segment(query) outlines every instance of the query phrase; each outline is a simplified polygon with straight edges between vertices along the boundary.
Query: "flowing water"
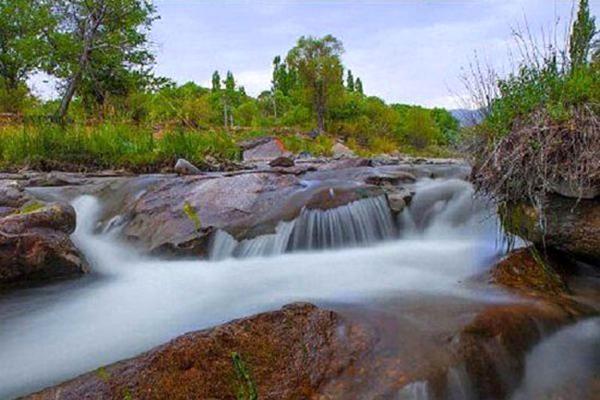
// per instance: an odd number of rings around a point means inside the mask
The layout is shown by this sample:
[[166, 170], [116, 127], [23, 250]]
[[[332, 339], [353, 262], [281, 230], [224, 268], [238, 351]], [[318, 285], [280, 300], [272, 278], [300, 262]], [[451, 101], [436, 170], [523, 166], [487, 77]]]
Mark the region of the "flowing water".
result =
[[[474, 200], [471, 185], [459, 180], [422, 180], [415, 186], [416, 194], [409, 208], [396, 221], [383, 198], [367, 199], [329, 211], [303, 211], [297, 219], [279, 224], [274, 234], [239, 242], [223, 231], [214, 236], [210, 261], [194, 260], [167, 261], [142, 255], [118, 241], [118, 229], [95, 235], [96, 222], [101, 214], [102, 202], [91, 196], [80, 196], [73, 202], [79, 221], [73, 239], [91, 263], [94, 273], [81, 279], [17, 291], [0, 296], [0, 398], [11, 398], [56, 383], [105, 364], [135, 355], [184, 332], [207, 327], [238, 317], [276, 308], [293, 301], [309, 301], [345, 312], [363, 316], [393, 315], [396, 321], [389, 337], [395, 340], [391, 345], [397, 351], [415, 351], [417, 342], [424, 357], [432, 352], [422, 338], [430, 332], [457, 326], [477, 308], [490, 303], [512, 301], [510, 297], [487, 286], [467, 282], [486, 271], [502, 253], [498, 224], [488, 205]], [[536, 379], [537, 365], [553, 355], [542, 349], [528, 363], [527, 373]], [[414, 398], [427, 398], [427, 386], [416, 384], [399, 394]], [[527, 393], [537, 389], [524, 386], [520, 391]]]

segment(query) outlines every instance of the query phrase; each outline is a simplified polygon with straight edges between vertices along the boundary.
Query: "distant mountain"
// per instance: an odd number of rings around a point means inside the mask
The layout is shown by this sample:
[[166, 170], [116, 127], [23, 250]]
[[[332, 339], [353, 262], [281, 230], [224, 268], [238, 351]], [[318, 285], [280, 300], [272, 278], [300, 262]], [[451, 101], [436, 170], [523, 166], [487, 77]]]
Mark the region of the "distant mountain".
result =
[[483, 119], [483, 114], [481, 110], [462, 109], [449, 110], [453, 117], [457, 119], [462, 127], [466, 127], [476, 125], [480, 123]]

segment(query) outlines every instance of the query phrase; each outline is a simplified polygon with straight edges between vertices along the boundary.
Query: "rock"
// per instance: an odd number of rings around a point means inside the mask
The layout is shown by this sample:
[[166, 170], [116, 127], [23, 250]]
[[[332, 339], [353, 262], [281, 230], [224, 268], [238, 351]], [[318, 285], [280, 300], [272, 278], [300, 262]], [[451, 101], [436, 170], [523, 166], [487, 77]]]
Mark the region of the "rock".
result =
[[292, 167], [295, 165], [294, 161], [290, 158], [288, 157], [282, 156], [276, 158], [269, 162], [270, 167], [282, 167], [286, 168], [288, 167]]
[[238, 320], [210, 329], [188, 333], [136, 357], [103, 367], [56, 386], [25, 397], [30, 400], [57, 399], [67, 400], [92, 399], [230, 399], [241, 398], [279, 399], [314, 398], [318, 396], [320, 386], [340, 374], [369, 349], [373, 341], [368, 332], [360, 326], [349, 323], [333, 312], [320, 309], [310, 304], [296, 303], [277, 310]]
[[600, 196], [600, 185], [594, 185], [584, 186], [580, 188], [572, 187], [574, 186], [568, 182], [563, 181], [559, 182], [553, 182], [552, 187], [553, 192], [562, 196], [571, 198], [576, 199], [593, 199]]
[[526, 355], [533, 346], [540, 341], [542, 335], [556, 330], [571, 321], [573, 317], [559, 307], [549, 305], [523, 304], [513, 304], [491, 307], [480, 313], [453, 339], [451, 344], [455, 357], [455, 370], [462, 370], [468, 378], [474, 398], [489, 399], [507, 398], [523, 374]]
[[550, 296], [563, 295], [568, 293], [567, 286], [557, 271], [558, 266], [542, 254], [540, 254], [532, 247], [514, 250], [490, 270], [490, 282], [509, 288], [518, 290], [521, 295], [525, 293], [536, 296]]
[[381, 185], [386, 184], [396, 185], [400, 183], [411, 183], [416, 181], [416, 177], [412, 174], [404, 171], [390, 171], [388, 172], [382, 172], [366, 177], [365, 182], [369, 184], [377, 185]]
[[243, 150], [243, 160], [252, 162], [255, 161], [268, 161], [279, 157], [292, 155], [286, 150], [280, 139], [272, 137], [260, 137], [240, 143], [240, 146]]
[[543, 218], [545, 225], [545, 232], [540, 226], [540, 214], [534, 207], [524, 204], [515, 205], [505, 209], [505, 230], [518, 235], [533, 243], [539, 248], [554, 249], [584, 260], [596, 265], [600, 265], [600, 199], [588, 200], [583, 199], [579, 201], [561, 196], [555, 195], [548, 198], [543, 207]]
[[392, 187], [386, 190], [386, 195], [390, 209], [395, 213], [399, 213], [403, 211], [405, 207], [409, 205], [412, 198], [413, 194], [410, 190], [404, 188], [400, 189], [394, 188], [396, 187]]
[[78, 275], [88, 271], [87, 263], [71, 241], [69, 235], [74, 231], [76, 218], [74, 209], [68, 205], [55, 203], [47, 205], [42, 205], [38, 208], [0, 218], [0, 286], [10, 286]]
[[352, 150], [342, 143], [338, 142], [337, 142], [333, 145], [332, 149], [332, 153], [334, 158], [351, 158], [356, 156], [356, 155]]
[[[257, 171], [247, 171], [218, 175], [152, 178], [141, 177], [122, 182], [123, 190], [130, 192], [101, 218], [104, 224], [121, 215], [123, 222], [121, 234], [147, 251], [158, 253], [205, 256], [213, 233], [218, 229], [224, 230], [239, 240], [273, 232], [280, 221], [288, 221], [298, 216], [303, 207], [314, 209], [329, 209], [368, 197], [383, 195], [383, 189], [359, 182], [347, 182], [320, 180], [316, 177], [315, 183], [307, 184], [305, 180], [293, 173], [284, 174], [273, 170]], [[304, 172], [308, 168], [302, 168], [298, 173]], [[196, 216], [200, 223], [194, 222]], [[196, 215], [192, 220], [190, 214]]]
[[25, 204], [33, 199], [31, 196], [24, 191], [23, 182], [15, 180], [0, 180], [0, 207], [18, 208]]
[[184, 159], [178, 159], [174, 167], [174, 171], [179, 174], [182, 175], [196, 175], [201, 174], [201, 171], [195, 166], [186, 160]]

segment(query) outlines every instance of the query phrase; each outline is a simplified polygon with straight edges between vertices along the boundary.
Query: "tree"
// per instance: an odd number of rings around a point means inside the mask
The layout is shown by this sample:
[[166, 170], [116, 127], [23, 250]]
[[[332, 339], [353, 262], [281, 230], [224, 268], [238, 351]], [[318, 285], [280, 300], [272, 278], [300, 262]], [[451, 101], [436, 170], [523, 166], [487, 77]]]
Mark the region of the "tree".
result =
[[6, 111], [17, 111], [18, 103], [28, 92], [25, 82], [32, 72], [38, 68], [46, 51], [46, 46], [43, 36], [43, 29], [54, 25], [51, 17], [49, 8], [46, 3], [39, 0], [1, 0], [0, 5], [0, 90], [5, 93], [6, 98], [11, 100], [12, 107]]
[[215, 70], [213, 73], [212, 78], [212, 91], [215, 92], [220, 91], [221, 89], [221, 80], [219, 72]]
[[149, 73], [149, 67], [153, 64], [154, 58], [148, 48], [148, 31], [155, 18], [155, 8], [149, 1], [141, 0], [52, 0], [52, 10], [58, 22], [56, 29], [47, 36], [53, 52], [48, 68], [50, 72], [65, 80], [63, 94], [57, 114], [60, 119], [64, 119], [74, 95], [86, 92], [81, 90], [82, 84], [95, 91], [100, 89], [107, 80], [113, 80], [115, 70], [122, 75], [126, 72], [134, 71], [141, 75]]
[[595, 22], [595, 18], [590, 16], [588, 0], [580, 0], [577, 17], [572, 27], [569, 45], [569, 54], [572, 68], [574, 69], [587, 63], [590, 50], [592, 46], [592, 41], [596, 33]]
[[330, 35], [321, 38], [301, 37], [294, 48], [289, 51], [286, 59], [289, 66], [297, 71], [305, 102], [311, 106], [317, 117], [317, 126], [320, 131], [325, 130], [325, 117], [330, 103], [339, 91], [343, 89], [342, 81], [343, 69], [340, 58], [343, 51], [342, 42]]
[[347, 75], [347, 80], [346, 87], [348, 91], [353, 92], [355, 89], [355, 84], [353, 75], [351, 70], [348, 70]]
[[355, 91], [362, 95], [363, 94], [364, 94], [362, 81], [361, 80], [360, 78], [357, 78], [355, 82]]

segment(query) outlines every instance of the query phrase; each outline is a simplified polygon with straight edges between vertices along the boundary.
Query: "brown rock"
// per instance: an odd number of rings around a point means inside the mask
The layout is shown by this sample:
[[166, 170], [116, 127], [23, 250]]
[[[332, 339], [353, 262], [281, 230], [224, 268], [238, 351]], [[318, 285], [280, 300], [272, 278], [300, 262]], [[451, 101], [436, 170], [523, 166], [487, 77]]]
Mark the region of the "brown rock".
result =
[[72, 243], [69, 236], [75, 229], [75, 212], [71, 206], [60, 204], [50, 204], [39, 209], [0, 218], [0, 286], [9, 286], [77, 275], [84, 273], [88, 271], [87, 263]]
[[282, 157], [278, 157], [273, 160], [269, 162], [269, 166], [274, 167], [285, 167], [285, 168], [289, 167], [293, 167], [295, 164], [293, 160], [289, 157], [288, 157], [280, 156]]
[[545, 203], [543, 209], [545, 225], [545, 231], [540, 228], [540, 214], [534, 207], [523, 204], [510, 207], [506, 212], [506, 229], [530, 241], [540, 248], [555, 249], [583, 259], [600, 266], [600, 199], [588, 200], [583, 199], [579, 201], [561, 196], [551, 196]]
[[553, 263], [541, 254], [538, 253], [533, 247], [516, 250], [510, 253], [491, 270], [491, 282], [513, 289], [517, 290], [522, 294], [529, 294], [547, 296], [554, 296], [568, 293], [567, 286], [555, 269]]
[[272, 137], [260, 137], [240, 143], [240, 146], [243, 150], [243, 161], [262, 161], [269, 160], [284, 156], [288, 156], [290, 153], [286, 150], [284, 145], [280, 139]]
[[302, 399], [316, 396], [321, 385], [336, 376], [353, 364], [354, 360], [367, 350], [372, 342], [370, 335], [359, 326], [347, 323], [334, 313], [305, 303], [288, 305], [279, 310], [233, 321], [215, 328], [186, 334], [137, 357], [104, 367], [59, 385], [25, 397], [32, 400], [51, 399], [72, 400], [87, 399], [235, 399], [242, 395], [246, 398], [275, 399]]

